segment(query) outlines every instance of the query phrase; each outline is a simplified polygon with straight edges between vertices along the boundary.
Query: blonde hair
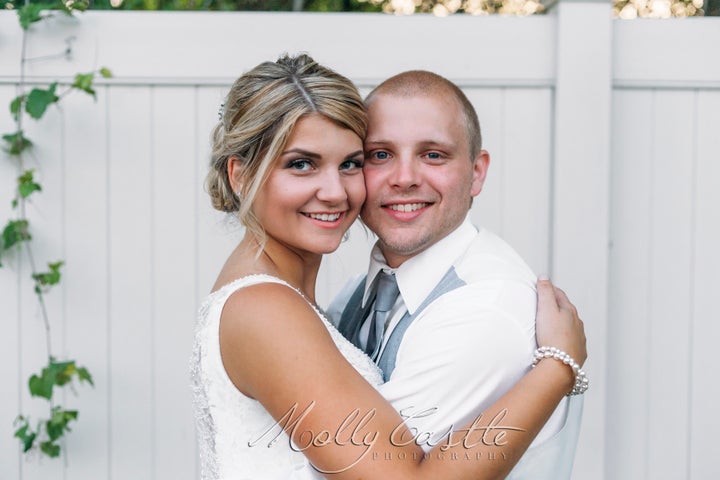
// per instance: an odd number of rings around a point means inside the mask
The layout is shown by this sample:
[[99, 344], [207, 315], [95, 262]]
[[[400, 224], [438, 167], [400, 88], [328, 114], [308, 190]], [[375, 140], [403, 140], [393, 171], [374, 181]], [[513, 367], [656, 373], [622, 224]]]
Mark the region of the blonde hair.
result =
[[[265, 232], [253, 212], [253, 201], [269, 176], [274, 162], [280, 155], [295, 124], [303, 115], [318, 113], [342, 127], [350, 130], [364, 140], [367, 130], [367, 116], [361, 96], [349, 79], [319, 64], [306, 54], [295, 56], [282, 55], [276, 62], [263, 62], [236, 80], [226, 97], [220, 121], [212, 132], [212, 149], [210, 170], [206, 179], [206, 186], [214, 208], [226, 212], [236, 212], [241, 223], [264, 244]], [[238, 196], [233, 190], [228, 175], [228, 160], [234, 156], [242, 163], [244, 182]]]

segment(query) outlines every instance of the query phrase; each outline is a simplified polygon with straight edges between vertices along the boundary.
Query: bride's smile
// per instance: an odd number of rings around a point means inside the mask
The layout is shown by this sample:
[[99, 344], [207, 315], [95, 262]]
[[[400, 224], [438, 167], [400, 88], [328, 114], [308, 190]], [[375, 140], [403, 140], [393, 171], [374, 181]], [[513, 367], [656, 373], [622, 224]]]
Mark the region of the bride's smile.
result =
[[302, 117], [297, 121], [282, 152], [275, 162], [266, 181], [259, 191], [253, 203], [253, 213], [264, 229], [269, 241], [277, 241], [294, 249], [316, 254], [333, 252], [339, 245], [345, 232], [357, 217], [365, 198], [365, 189], [362, 171], [363, 153], [361, 138], [349, 129], [341, 127], [321, 114], [313, 113]]

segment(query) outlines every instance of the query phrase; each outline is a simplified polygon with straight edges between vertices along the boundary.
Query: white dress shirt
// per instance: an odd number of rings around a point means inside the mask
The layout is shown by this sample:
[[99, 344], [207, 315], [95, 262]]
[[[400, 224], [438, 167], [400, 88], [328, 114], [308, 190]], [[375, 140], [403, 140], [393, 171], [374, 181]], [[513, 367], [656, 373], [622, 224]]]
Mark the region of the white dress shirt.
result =
[[[456, 230], [426, 250], [407, 260], [395, 271], [400, 294], [391, 312], [383, 340], [383, 348], [393, 330], [406, 311], [414, 312], [452, 266], [466, 284], [439, 297], [417, 316], [405, 333], [397, 353], [395, 368], [387, 382], [379, 387], [379, 391], [402, 415], [409, 417], [406, 423], [417, 432], [421, 445], [426, 451], [443, 439], [449, 428], [458, 429], [473, 420], [506, 392], [529, 370], [535, 347], [536, 277], [516, 252], [498, 237], [484, 229], [478, 230], [466, 219]], [[565, 398], [531, 445], [537, 446], [559, 432], [565, 423], [568, 406]], [[368, 300], [370, 284], [381, 269], [390, 270], [377, 246], [372, 251], [363, 303]], [[337, 321], [344, 305], [362, 278], [356, 278], [347, 285], [328, 309], [328, 314]], [[367, 320], [360, 330], [360, 344], [366, 342], [369, 326]], [[572, 457], [564, 461], [569, 462], [568, 473], [572, 465]]]

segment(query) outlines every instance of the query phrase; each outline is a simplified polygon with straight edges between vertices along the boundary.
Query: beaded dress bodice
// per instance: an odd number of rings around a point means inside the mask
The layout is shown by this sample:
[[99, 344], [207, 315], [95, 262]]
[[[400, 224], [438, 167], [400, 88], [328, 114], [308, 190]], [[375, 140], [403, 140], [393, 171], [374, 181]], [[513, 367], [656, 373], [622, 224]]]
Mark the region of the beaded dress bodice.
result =
[[[278, 277], [261, 274], [243, 277], [228, 284], [208, 296], [200, 308], [196, 329], [190, 367], [201, 464], [201, 476], [202, 480], [281, 479], [314, 479], [323, 478], [312, 467], [304, 455], [292, 449], [289, 439], [259, 402], [244, 395], [233, 384], [225, 371], [220, 354], [219, 335], [220, 316], [225, 303], [232, 293], [243, 287], [268, 282], [283, 284], [303, 295]], [[321, 322], [326, 326], [339, 351], [371, 385], [376, 386], [382, 383], [381, 372], [368, 356], [344, 338], [315, 306], [308, 302], [312, 306]]]

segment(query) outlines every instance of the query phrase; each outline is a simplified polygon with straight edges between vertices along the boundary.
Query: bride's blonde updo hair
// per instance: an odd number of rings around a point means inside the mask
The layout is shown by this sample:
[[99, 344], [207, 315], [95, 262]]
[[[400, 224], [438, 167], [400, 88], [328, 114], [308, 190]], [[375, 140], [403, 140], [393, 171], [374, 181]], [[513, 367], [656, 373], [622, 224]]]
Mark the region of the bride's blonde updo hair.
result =
[[[254, 199], [270, 174], [274, 162], [280, 155], [295, 124], [303, 115], [318, 113], [364, 139], [367, 129], [367, 116], [361, 96], [349, 79], [317, 63], [308, 55], [303, 54], [296, 56], [283, 55], [275, 62], [264, 62], [238, 78], [227, 95], [218, 125], [213, 129], [211, 167], [206, 179], [206, 187], [215, 208], [225, 212], [236, 212], [239, 219], [246, 228], [264, 241], [264, 231], [254, 215], [252, 208]], [[233, 192], [227, 170], [230, 157], [237, 157], [244, 166], [244, 181], [240, 192]]]

